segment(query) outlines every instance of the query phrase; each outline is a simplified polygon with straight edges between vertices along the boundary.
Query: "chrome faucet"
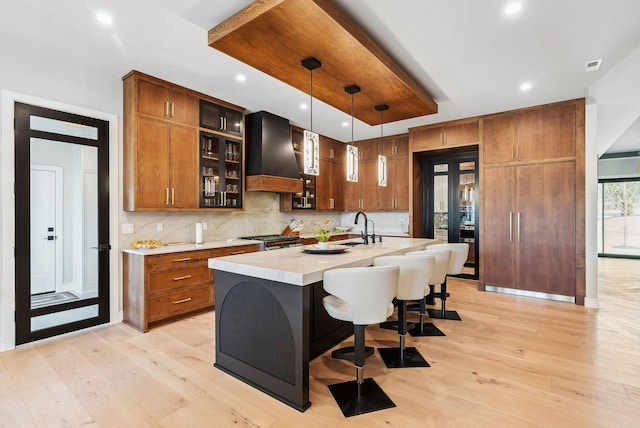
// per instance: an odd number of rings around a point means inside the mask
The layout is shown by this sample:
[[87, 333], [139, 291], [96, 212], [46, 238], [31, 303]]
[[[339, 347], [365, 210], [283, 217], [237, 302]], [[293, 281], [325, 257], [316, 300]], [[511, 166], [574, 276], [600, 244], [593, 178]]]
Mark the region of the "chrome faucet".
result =
[[358, 219], [361, 214], [364, 218], [364, 232], [361, 232], [362, 238], [363, 238], [363, 242], [366, 246], [369, 242], [368, 241], [368, 230], [367, 225], [368, 221], [367, 217], [365, 213], [361, 211], [359, 211], [356, 215], [354, 224], [358, 224]]

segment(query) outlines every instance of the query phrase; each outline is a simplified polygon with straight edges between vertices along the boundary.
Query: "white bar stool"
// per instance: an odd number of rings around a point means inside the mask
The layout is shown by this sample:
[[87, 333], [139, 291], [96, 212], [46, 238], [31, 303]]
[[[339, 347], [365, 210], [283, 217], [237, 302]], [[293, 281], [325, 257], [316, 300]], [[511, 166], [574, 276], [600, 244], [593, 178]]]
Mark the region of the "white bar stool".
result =
[[[400, 270], [398, 266], [381, 266], [337, 269], [325, 271], [323, 278], [323, 287], [330, 295], [323, 298], [323, 306], [331, 317], [354, 324], [354, 335], [353, 360], [356, 371], [356, 380], [330, 385], [329, 389], [345, 417], [371, 412], [396, 406], [372, 378], [363, 379], [363, 372], [365, 361], [365, 329], [367, 325], [382, 322], [392, 314], [394, 309], [392, 301], [396, 295]], [[343, 349], [334, 352], [342, 353]], [[341, 359], [348, 359], [341, 355]]]
[[407, 330], [406, 314], [407, 310], [407, 301], [423, 299], [425, 291], [425, 279], [430, 278], [434, 263], [435, 257], [428, 255], [424, 251], [419, 255], [403, 255], [385, 256], [374, 258], [373, 266], [399, 266], [400, 273], [396, 297], [398, 304], [398, 323], [399, 347], [389, 348], [379, 348], [378, 350], [388, 368], [429, 367], [428, 363], [415, 347], [405, 347], [405, 337]]
[[[419, 311], [419, 324], [409, 330], [409, 334], [414, 337], [431, 336], [446, 336], [443, 332], [432, 323], [425, 322], [425, 318], [427, 313], [426, 304], [427, 296], [432, 295], [434, 285], [443, 283], [446, 279], [446, 275], [448, 270], [451, 253], [451, 249], [435, 249], [428, 252], [423, 250], [406, 253], [406, 255], [430, 255], [434, 257], [433, 267], [430, 278], [426, 280], [423, 292], [423, 296], [419, 299], [419, 303], [417, 308]], [[415, 304], [412, 304], [410, 311], [415, 310]]]
[[[468, 256], [469, 248], [469, 243], [448, 243], [446, 244], [440, 244], [430, 245], [424, 249], [428, 252], [433, 250], [446, 249], [450, 249], [451, 253], [447, 275], [457, 275], [461, 273]], [[431, 292], [432, 297], [439, 297], [441, 300], [441, 309], [428, 309], [429, 317], [435, 319], [462, 320], [456, 311], [446, 311], [446, 301], [448, 296], [447, 289], [447, 279], [445, 275], [444, 282], [441, 283], [440, 292], [436, 293], [435, 290]]]

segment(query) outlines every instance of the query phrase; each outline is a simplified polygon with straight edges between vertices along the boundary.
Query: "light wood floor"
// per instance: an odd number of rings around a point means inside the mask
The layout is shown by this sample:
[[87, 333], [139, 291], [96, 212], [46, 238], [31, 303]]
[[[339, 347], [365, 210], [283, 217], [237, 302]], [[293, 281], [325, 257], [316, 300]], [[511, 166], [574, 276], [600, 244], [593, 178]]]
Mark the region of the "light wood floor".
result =
[[[600, 310], [586, 309], [580, 306], [476, 291], [474, 285], [452, 280], [450, 308], [459, 310], [463, 322], [434, 320], [447, 337], [407, 339], [407, 346], [416, 346], [431, 364], [431, 368], [386, 370], [377, 353], [366, 362], [365, 375], [374, 377], [398, 406], [393, 409], [344, 419], [326, 385], [354, 378], [354, 369], [346, 362], [323, 356], [311, 362], [311, 408], [302, 414], [213, 368], [213, 312], [159, 327], [144, 335], [124, 325], [102, 327], [26, 346], [0, 355], [0, 427], [88, 426], [115, 427], [326, 427], [346, 426], [383, 427], [640, 427], [640, 260], [601, 259], [600, 264]], [[367, 330], [368, 342], [377, 347], [396, 346], [396, 334], [373, 327]]]

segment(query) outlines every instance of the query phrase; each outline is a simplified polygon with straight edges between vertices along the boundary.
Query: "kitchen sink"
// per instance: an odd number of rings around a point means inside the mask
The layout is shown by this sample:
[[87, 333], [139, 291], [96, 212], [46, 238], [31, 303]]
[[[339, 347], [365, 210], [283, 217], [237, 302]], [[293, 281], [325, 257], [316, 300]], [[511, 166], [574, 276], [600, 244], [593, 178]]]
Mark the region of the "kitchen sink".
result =
[[339, 245], [352, 246], [361, 245], [364, 243], [362, 242], [345, 242], [347, 243], [342, 243]]

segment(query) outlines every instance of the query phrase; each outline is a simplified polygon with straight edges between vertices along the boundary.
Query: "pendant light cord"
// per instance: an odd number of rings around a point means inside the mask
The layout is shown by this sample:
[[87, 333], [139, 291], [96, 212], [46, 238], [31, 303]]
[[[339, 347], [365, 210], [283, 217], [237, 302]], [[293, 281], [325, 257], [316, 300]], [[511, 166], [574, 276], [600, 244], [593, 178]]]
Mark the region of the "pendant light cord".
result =
[[352, 92], [351, 96], [352, 100], [351, 101], [351, 140], [352, 146], [354, 142], [354, 95]]
[[311, 69], [310, 72], [310, 131], [313, 132], [313, 96], [312, 92], [313, 84], [313, 69]]

